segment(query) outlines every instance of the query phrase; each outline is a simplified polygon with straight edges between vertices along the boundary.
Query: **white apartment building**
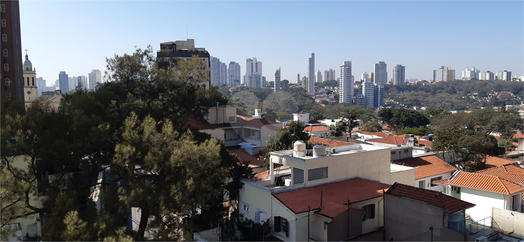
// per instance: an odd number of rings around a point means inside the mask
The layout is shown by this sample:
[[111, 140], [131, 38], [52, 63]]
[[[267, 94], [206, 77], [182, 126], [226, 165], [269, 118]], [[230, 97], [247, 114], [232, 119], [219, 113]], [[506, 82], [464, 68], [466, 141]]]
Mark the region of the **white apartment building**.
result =
[[354, 86], [352, 80], [352, 62], [350, 61], [344, 61], [343, 65], [340, 67], [340, 71], [339, 96], [339, 103], [352, 103], [353, 93]]
[[322, 74], [320, 70], [318, 70], [316, 76], [316, 82], [319, 83], [323, 82]]
[[216, 86], [220, 86], [221, 68], [221, 63], [219, 58], [215, 57], [211, 57], [210, 62], [210, 71], [211, 77], [210, 75], [211, 81], [211, 85]]
[[372, 81], [372, 77], [370, 73], [364, 72], [360, 75], [360, 82], [363, 83], [367, 81]]
[[316, 81], [315, 74], [315, 70], [314, 72], [315, 66], [315, 54], [313, 53], [311, 53], [311, 58], [310, 56], [309, 60], [308, 71], [309, 69], [308, 83], [307, 90], [308, 94], [313, 95], [314, 95], [315, 91], [315, 79]]
[[240, 64], [233, 61], [232, 60], [229, 64], [228, 73], [228, 86], [234, 87], [238, 85], [240, 85], [241, 79], [241, 70]]
[[453, 70], [449, 67], [440, 66], [442, 67], [438, 69], [433, 71], [433, 82], [442, 81], [448, 81], [455, 80], [455, 70]]
[[512, 80], [511, 77], [511, 71], [504, 70], [502, 71], [496, 72], [498, 73], [494, 76], [496, 76], [496, 80], [510, 81]]
[[398, 64], [393, 67], [393, 85], [404, 85], [405, 83], [405, 66]]
[[273, 90], [275, 92], [279, 92], [281, 87], [280, 86], [281, 72], [281, 68], [277, 69], [279, 70], [276, 70], [275, 74], [275, 78]]
[[88, 74], [89, 80], [89, 89], [90, 91], [94, 91], [96, 88], [97, 84], [101, 83], [102, 82], [101, 73], [98, 69], [94, 69]]
[[262, 62], [258, 61], [254, 56], [254, 58], [250, 58], [246, 59], [246, 65], [245, 84], [250, 87], [262, 87]]
[[465, 80], [479, 79], [480, 72], [477, 68], [473, 67], [471, 68], [466, 68], [465, 71], [462, 72], [462, 79]]
[[79, 86], [82, 86], [82, 89], [87, 90], [88, 88], [88, 81], [86, 76], [78, 76], [77, 78], [77, 82]]
[[365, 106], [368, 107], [374, 107], [375, 91], [375, 84], [369, 80], [362, 84], [362, 93], [365, 98]]
[[482, 71], [479, 75], [479, 80], [495, 80], [495, 77], [493, 72], [487, 71]]
[[324, 73], [324, 80], [337, 80], [335, 72], [335, 70], [331, 69], [327, 70], [325, 70]]
[[387, 82], [387, 65], [384, 61], [380, 61], [374, 65], [374, 83], [380, 85], [385, 85]]

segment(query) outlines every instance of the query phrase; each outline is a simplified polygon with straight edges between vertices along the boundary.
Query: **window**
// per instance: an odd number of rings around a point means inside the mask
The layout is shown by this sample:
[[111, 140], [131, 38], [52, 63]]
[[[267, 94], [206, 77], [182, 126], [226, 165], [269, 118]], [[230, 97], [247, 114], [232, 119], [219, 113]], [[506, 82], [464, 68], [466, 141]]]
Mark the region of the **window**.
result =
[[364, 221], [370, 219], [374, 219], [375, 217], [375, 204], [370, 204], [363, 207], [366, 211], [362, 219], [362, 221]]
[[1, 4], [0, 7], [0, 12], [5, 12], [5, 4]]
[[6, 78], [5, 81], [5, 86], [10, 86], [11, 84], [11, 82], [9, 78]]
[[460, 187], [457, 187], [453, 186], [452, 189], [452, 191], [458, 193], [456, 194], [460, 194]]
[[31, 85], [30, 84], [30, 80], [28, 76], [27, 78], [27, 86]]
[[9, 93], [6, 93], [6, 100], [11, 100], [11, 93], [7, 92]]
[[293, 184], [300, 184], [304, 183], [304, 171], [303, 169], [293, 168]]
[[3, 42], [7, 42], [7, 34], [2, 34], [2, 40]]
[[519, 195], [513, 195], [512, 198], [512, 210], [514, 211], [518, 210], [519, 201], [518, 196]]
[[4, 71], [9, 71], [9, 65], [10, 64], [6, 63], [4, 65]]
[[7, 25], [6, 20], [4, 19], [1, 20], [1, 25], [2, 27], [6, 27]]
[[250, 205], [246, 203], [242, 202], [241, 206], [242, 210], [242, 213], [247, 214], [249, 214], [249, 211]]
[[3, 55], [4, 57], [8, 57], [8, 49], [3, 49]]
[[438, 176], [440, 177], [431, 178], [430, 183], [431, 183], [431, 187], [438, 186], [432, 183], [435, 181], [442, 180], [442, 176]]
[[308, 170], [308, 181], [311, 181], [321, 179], [328, 178], [328, 167], [323, 167], [319, 168], [313, 169]]
[[422, 188], [424, 189], [425, 187], [425, 181], [423, 180], [421, 181], [419, 181], [419, 186], [417, 187]]
[[274, 227], [275, 232], [284, 232], [286, 237], [289, 237], [289, 225], [287, 219], [283, 218], [279, 216], [275, 216], [274, 219]]
[[230, 122], [236, 122], [236, 116], [230, 116], [228, 117], [229, 121]]
[[32, 86], [35, 86], [35, 81], [33, 76], [32, 79]]

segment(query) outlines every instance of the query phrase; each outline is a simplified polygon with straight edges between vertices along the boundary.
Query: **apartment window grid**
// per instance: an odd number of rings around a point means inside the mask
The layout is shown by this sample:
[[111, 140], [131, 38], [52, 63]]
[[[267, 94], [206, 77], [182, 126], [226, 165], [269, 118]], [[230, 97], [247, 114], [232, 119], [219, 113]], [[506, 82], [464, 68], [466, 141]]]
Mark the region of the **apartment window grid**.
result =
[[6, 63], [4, 65], [4, 71], [9, 71], [9, 65], [10, 64]]
[[312, 181], [320, 179], [328, 178], [328, 167], [323, 167], [319, 168], [313, 169], [308, 170], [308, 181]]

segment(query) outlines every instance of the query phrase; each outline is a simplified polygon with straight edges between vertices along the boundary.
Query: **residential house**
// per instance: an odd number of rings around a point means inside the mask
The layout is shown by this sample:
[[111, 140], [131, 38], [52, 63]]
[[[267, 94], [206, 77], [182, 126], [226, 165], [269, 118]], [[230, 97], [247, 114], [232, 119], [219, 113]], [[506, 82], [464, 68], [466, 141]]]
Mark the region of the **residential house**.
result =
[[306, 132], [310, 134], [312, 136], [318, 136], [316, 137], [326, 136], [328, 133], [329, 129], [327, 126], [321, 125], [309, 125], [304, 128], [304, 132]]
[[[458, 169], [450, 164], [434, 155], [429, 155], [419, 156], [393, 160], [392, 163], [396, 164], [415, 168], [415, 184], [411, 184], [416, 187], [441, 192], [445, 192], [445, 187], [434, 184], [431, 182], [448, 178]], [[405, 151], [403, 152], [409, 155], [411, 152], [406, 148], [400, 148], [396, 150], [392, 149], [392, 153]], [[396, 154], [392, 154], [392, 157]]]
[[[495, 167], [473, 173], [458, 171], [453, 174], [450, 178], [433, 182], [446, 186], [446, 190], [447, 194], [456, 198], [469, 202], [476, 203], [477, 207], [466, 210], [466, 214], [470, 215], [473, 220], [477, 221], [488, 218], [492, 216], [492, 208], [498, 208], [513, 211], [522, 212], [522, 194], [524, 190], [524, 174], [522, 174], [522, 168], [512, 165]], [[486, 224], [492, 224], [489, 218]]]
[[474, 207], [474, 204], [434, 191], [414, 187], [402, 184], [396, 183], [384, 194], [384, 241], [403, 241], [407, 240], [416, 241], [463, 241], [466, 239], [465, 216], [465, 210]]
[[[244, 180], [244, 185], [240, 190], [240, 214], [259, 223], [269, 219], [275, 237], [285, 241], [326, 240], [342, 240], [377, 230], [383, 226], [383, 218], [381, 198], [382, 192], [395, 182], [410, 184], [415, 184], [415, 169], [390, 163], [390, 149], [385, 147], [377, 147], [361, 144], [330, 147], [315, 145], [312, 150], [306, 150], [305, 142], [297, 141], [293, 150], [270, 152], [270, 167], [269, 171], [257, 175], [255, 180], [250, 181]], [[274, 165], [280, 165], [276, 170]]]

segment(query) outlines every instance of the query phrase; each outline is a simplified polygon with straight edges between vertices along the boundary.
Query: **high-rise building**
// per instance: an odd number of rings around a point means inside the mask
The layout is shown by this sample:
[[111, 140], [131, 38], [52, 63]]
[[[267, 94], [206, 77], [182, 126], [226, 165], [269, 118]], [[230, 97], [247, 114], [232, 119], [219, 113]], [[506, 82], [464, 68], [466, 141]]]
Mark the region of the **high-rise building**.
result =
[[77, 87], [79, 83], [78, 82], [78, 77], [74, 76], [72, 77], [68, 77], [69, 92], [74, 92]]
[[385, 85], [387, 82], [387, 64], [383, 61], [379, 61], [381, 62], [376, 63], [374, 67], [374, 83], [378, 85]]
[[309, 67], [308, 85], [307, 90], [308, 94], [313, 95], [315, 94], [315, 70], [314, 72], [315, 66], [315, 55], [316, 54], [312, 53], [310, 59], [309, 57], [309, 62], [308, 69]]
[[10, 108], [15, 101], [24, 102], [24, 86], [22, 60], [22, 53], [21, 42], [19, 0], [0, 1], [1, 31], [0, 49], [2, 49], [0, 79], [0, 95], [1, 113]]
[[216, 86], [220, 86], [220, 71], [221, 63], [219, 59], [220, 58], [212, 57], [211, 56], [210, 63], [210, 73], [211, 85]]
[[366, 81], [362, 84], [362, 93], [365, 98], [365, 107], [374, 107], [375, 95], [375, 84], [370, 80]]
[[300, 74], [297, 74], [297, 83], [301, 83], [300, 76]]
[[86, 76], [78, 76], [77, 80], [78, 84], [77, 85], [82, 87], [83, 88], [81, 89], [88, 90], [89, 86], [88, 81]]
[[372, 78], [370, 73], [364, 72], [360, 75], [360, 82], [363, 83], [367, 81], [372, 81]]
[[38, 90], [36, 80], [36, 68], [33, 68], [32, 64], [28, 57], [27, 53], [26, 53], [24, 62], [23, 67], [24, 92], [24, 97], [25, 107], [27, 108], [30, 106], [32, 102], [36, 100], [38, 96]]
[[227, 65], [225, 63], [221, 63], [220, 66], [220, 84], [221, 86], [226, 85], [227, 87], [228, 82], [228, 78]]
[[280, 67], [277, 71], [276, 69], [275, 76], [274, 86], [273, 89], [274, 87], [274, 92], [279, 92], [280, 90], [281, 71], [281, 69]]
[[405, 83], [405, 66], [398, 64], [393, 67], [393, 85], [404, 85]]
[[465, 71], [462, 72], [462, 79], [465, 80], [474, 80], [472, 79], [478, 80], [479, 78], [480, 71], [477, 68], [473, 67], [471, 68], [466, 68]]
[[495, 80], [495, 77], [493, 72], [488, 71], [484, 71], [479, 74], [479, 80]]
[[241, 70], [240, 64], [233, 61], [232, 60], [229, 64], [228, 73], [228, 79], [229, 83], [228, 85], [232, 87], [235, 87], [240, 85], [241, 77]]
[[375, 88], [374, 93], [374, 103], [373, 107], [375, 108], [379, 108], [379, 107], [384, 105], [384, 98], [385, 90], [384, 85], [375, 85], [374, 88]]
[[322, 74], [320, 70], [318, 70], [316, 76], [317, 79], [316, 80], [317, 83], [322, 83], [323, 81]]
[[347, 103], [351, 104], [352, 102], [354, 85], [352, 79], [352, 62], [350, 61], [344, 61], [342, 66], [340, 68], [340, 73], [339, 94], [339, 103]]
[[440, 66], [442, 67], [434, 71], [433, 74], [433, 82], [442, 81], [448, 81], [455, 80], [455, 70], [453, 70], [449, 67]]
[[255, 57], [253, 58], [247, 58], [246, 61], [246, 73], [245, 78], [247, 86], [251, 87], [255, 87], [259, 88], [262, 87], [262, 62], [258, 61]]
[[337, 80], [337, 78], [335, 74], [335, 70], [331, 69], [327, 70], [325, 70], [324, 73], [324, 79], [325, 81], [332, 80]]
[[510, 81], [512, 80], [511, 75], [511, 71], [504, 70], [502, 71], [497, 72], [495, 76], [496, 78], [496, 80]]
[[173, 63], [169, 60], [170, 58], [179, 59], [190, 59], [194, 57], [198, 58], [204, 62], [203, 71], [205, 72], [204, 79], [201, 84], [207, 88], [211, 85], [210, 78], [210, 56], [209, 52], [204, 49], [206, 48], [195, 48], [194, 39], [188, 39], [185, 41], [180, 40], [169, 42], [160, 43], [160, 49], [157, 53], [158, 61], [158, 65], [162, 68], [166, 68]]
[[37, 90], [37, 95], [40, 96], [41, 96], [43, 90], [46, 89], [47, 89], [46, 83], [46, 79], [45, 81], [42, 77], [38, 77], [36, 78]]
[[88, 89], [91, 91], [95, 91], [97, 84], [101, 83], [102, 81], [101, 77], [101, 73], [98, 69], [94, 69], [88, 74], [89, 80]]
[[302, 76], [302, 80], [301, 83], [303, 88], [307, 91], [308, 86], [309, 84], [308, 79], [305, 75], [303, 78]]
[[60, 71], [59, 76], [59, 87], [60, 91], [64, 94], [69, 92], [69, 78], [65, 71]]

